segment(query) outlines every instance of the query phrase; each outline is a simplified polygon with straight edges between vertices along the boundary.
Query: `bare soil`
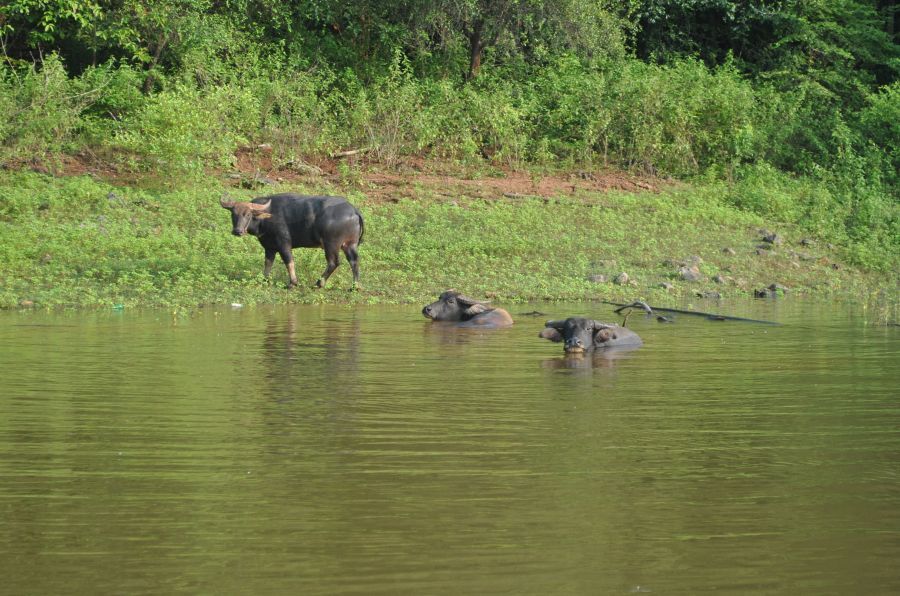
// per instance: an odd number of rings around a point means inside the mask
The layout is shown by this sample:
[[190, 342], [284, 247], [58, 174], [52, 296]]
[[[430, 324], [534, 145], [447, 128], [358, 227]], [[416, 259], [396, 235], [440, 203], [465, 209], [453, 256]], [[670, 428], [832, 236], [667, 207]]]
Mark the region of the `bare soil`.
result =
[[340, 172], [342, 162], [353, 173], [352, 185], [362, 188], [368, 198], [375, 201], [395, 202], [403, 198], [416, 198], [422, 188], [449, 197], [461, 196], [491, 198], [530, 196], [549, 197], [584, 191], [655, 191], [674, 182], [638, 176], [613, 169], [580, 170], [569, 172], [538, 173], [492, 165], [489, 171], [475, 176], [471, 169], [444, 162], [429, 161], [414, 157], [388, 167], [367, 159], [365, 155], [353, 155], [339, 158], [319, 157], [300, 163], [278, 164], [273, 160], [271, 148], [266, 145], [238, 149], [234, 171], [227, 174], [235, 185], [253, 186], [255, 182], [269, 182], [288, 183], [295, 181], [307, 183], [316, 178], [323, 178], [329, 183], [340, 186], [349, 183]]
[[[214, 170], [209, 172], [230, 186], [263, 190], [267, 185], [298, 183], [307, 186], [324, 183], [332, 186], [357, 187], [373, 202], [392, 202], [420, 197], [423, 191], [450, 199], [462, 196], [487, 199], [530, 197], [555, 197], [583, 192], [624, 191], [629, 192], [653, 192], [676, 185], [675, 181], [636, 175], [615, 169], [601, 168], [543, 172], [521, 170], [495, 165], [475, 170], [470, 166], [460, 166], [452, 163], [410, 158], [387, 167], [360, 154], [337, 158], [321, 156], [308, 157], [301, 162], [279, 163], [269, 145], [240, 148], [235, 154], [235, 166], [228, 170]], [[34, 158], [6, 164], [8, 169], [30, 169], [41, 173], [62, 176], [90, 175], [116, 185], [136, 185], [151, 183], [155, 175], [130, 171], [89, 152], [73, 155], [57, 155], [47, 159]]]

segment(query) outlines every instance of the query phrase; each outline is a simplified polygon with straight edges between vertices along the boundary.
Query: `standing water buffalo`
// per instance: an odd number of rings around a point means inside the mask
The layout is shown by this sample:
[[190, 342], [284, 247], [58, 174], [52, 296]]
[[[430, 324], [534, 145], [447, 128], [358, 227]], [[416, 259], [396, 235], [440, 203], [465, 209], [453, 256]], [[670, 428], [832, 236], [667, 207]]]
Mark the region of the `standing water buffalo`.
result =
[[565, 320], [547, 321], [544, 330], [540, 332], [539, 337], [555, 342], [564, 341], [564, 349], [566, 353], [580, 353], [611, 348], [635, 348], [642, 345], [642, 341], [638, 335], [629, 329], [617, 325], [605, 323], [590, 319], [577, 317], [572, 317]]
[[513, 320], [506, 310], [499, 308], [492, 308], [488, 306], [488, 302], [475, 300], [452, 290], [448, 290], [442, 293], [437, 301], [426, 306], [421, 310], [424, 316], [435, 321], [454, 322], [460, 327], [494, 328], [507, 327], [513, 325]]
[[264, 276], [269, 276], [277, 252], [285, 264], [290, 278], [289, 288], [298, 284], [291, 250], [296, 247], [322, 247], [325, 252], [327, 267], [315, 285], [322, 288], [339, 263], [339, 251], [343, 251], [351, 267], [353, 275], [353, 288], [357, 286], [359, 275], [357, 246], [362, 242], [364, 227], [363, 218], [359, 211], [342, 197], [324, 196], [309, 196], [290, 193], [286, 193], [257, 198], [250, 202], [220, 201], [221, 206], [231, 211], [233, 234], [240, 237], [248, 233], [257, 237], [265, 252]]

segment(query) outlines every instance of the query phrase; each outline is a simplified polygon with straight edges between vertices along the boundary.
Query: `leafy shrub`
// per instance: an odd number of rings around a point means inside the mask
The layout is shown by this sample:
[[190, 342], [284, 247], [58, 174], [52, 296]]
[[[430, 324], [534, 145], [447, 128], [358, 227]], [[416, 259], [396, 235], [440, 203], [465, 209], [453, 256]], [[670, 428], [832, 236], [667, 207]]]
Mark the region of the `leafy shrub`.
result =
[[56, 54], [45, 56], [41, 64], [33, 64], [24, 69], [18, 70], [6, 65], [0, 67], [0, 105], [3, 109], [4, 121], [0, 126], [0, 145], [6, 147], [11, 154], [32, 156], [44, 154], [52, 150], [58, 150], [71, 141], [80, 124], [81, 113], [96, 97], [97, 93], [91, 90], [83, 91], [68, 76], [62, 62]]
[[476, 148], [482, 156], [496, 162], [519, 166], [528, 159], [527, 153], [531, 129], [527, 120], [527, 108], [520, 106], [511, 85], [508, 81], [492, 80], [477, 88], [465, 87], [455, 92], [452, 97], [447, 98], [449, 104], [454, 102], [459, 104], [455, 111], [460, 115], [457, 119], [445, 119], [442, 129], [449, 131], [456, 130], [459, 137], [464, 138], [469, 135], [470, 147], [462, 146], [460, 152], [460, 156], [472, 156], [470, 148]]
[[334, 117], [323, 97], [334, 77], [330, 71], [313, 76], [301, 71], [285, 69], [277, 75], [258, 78], [251, 83], [253, 92], [258, 98], [260, 114], [260, 135], [277, 147], [280, 153], [289, 159], [293, 159], [303, 154], [328, 152], [344, 140], [335, 134]]
[[840, 135], [847, 137], [846, 120], [836, 96], [818, 83], [806, 81], [787, 91], [781, 91], [769, 86], [762, 87], [758, 92], [765, 108], [760, 110], [759, 125], [767, 142], [762, 157], [783, 170], [798, 173], [810, 173], [831, 164], [837, 149], [836, 142], [840, 138], [834, 133], [841, 131]]
[[895, 187], [900, 183], [900, 82], [896, 82], [891, 85], [882, 88], [879, 93], [869, 98], [868, 106], [860, 112], [860, 128], [863, 138], [874, 145], [876, 152], [883, 152], [886, 158], [883, 169], [888, 184]]
[[423, 93], [427, 98], [427, 116], [420, 143], [428, 154], [440, 158], [453, 158], [465, 161], [482, 158], [480, 132], [471, 117], [474, 96], [480, 94], [469, 86], [460, 86], [450, 80], [426, 80], [422, 86]]
[[[0, 67], [0, 113], [4, 114], [13, 115], [17, 110], [17, 99], [14, 79], [11, 71], [7, 68]], [[15, 124], [13, 119], [8, 117], [0, 118], [0, 145], [7, 145], [11, 142], [12, 132]]]
[[757, 139], [754, 123], [756, 116], [756, 97], [750, 85], [729, 65], [712, 70], [696, 60], [682, 60], [665, 67], [632, 61], [610, 63], [600, 70], [586, 68], [574, 57], [569, 56], [540, 71], [530, 85], [528, 103], [535, 137], [557, 157], [573, 157], [580, 162], [598, 158], [631, 167], [638, 167], [649, 172], [687, 176], [697, 174], [714, 165], [731, 167], [755, 156]]
[[96, 100], [86, 109], [86, 115], [102, 118], [110, 118], [118, 120], [134, 112], [140, 107], [144, 100], [141, 88], [143, 77], [139, 71], [127, 63], [118, 63], [111, 61], [102, 65], [88, 68], [74, 81], [82, 93], [96, 92]]
[[725, 66], [712, 71], [695, 60], [683, 60], [668, 66], [647, 65], [637, 62], [628, 62], [612, 73], [602, 98], [609, 115], [608, 124], [598, 131], [598, 141], [626, 164], [638, 166], [647, 171], [683, 176], [696, 174], [714, 165], [733, 165], [753, 156], [755, 140], [753, 121], [757, 104], [752, 87], [731, 67]]
[[552, 67], [541, 70], [533, 80], [529, 88], [528, 110], [538, 145], [558, 157], [573, 156], [583, 161], [592, 160], [594, 152], [599, 152], [607, 161], [609, 149], [609, 138], [598, 139], [599, 132], [608, 128], [612, 116], [602, 100], [607, 78], [601, 73], [592, 72], [584, 68], [580, 61], [574, 56], [563, 56]]
[[139, 110], [123, 121], [123, 126], [116, 136], [115, 142], [123, 148], [148, 159], [141, 167], [170, 167], [183, 171], [200, 171], [208, 160], [221, 166], [229, 163], [237, 146], [247, 140], [242, 134], [253, 129], [259, 120], [259, 102], [247, 89], [233, 85], [213, 88], [202, 92], [195, 88], [182, 86], [148, 97]]
[[367, 145], [371, 147], [376, 157], [388, 164], [394, 164], [400, 155], [413, 153], [423, 148], [429, 141], [425, 133], [425, 120], [426, 116], [419, 86], [413, 78], [407, 63], [399, 51], [395, 56], [386, 76], [378, 80], [372, 87], [372, 91], [360, 93], [358, 108], [366, 110], [363, 125]]

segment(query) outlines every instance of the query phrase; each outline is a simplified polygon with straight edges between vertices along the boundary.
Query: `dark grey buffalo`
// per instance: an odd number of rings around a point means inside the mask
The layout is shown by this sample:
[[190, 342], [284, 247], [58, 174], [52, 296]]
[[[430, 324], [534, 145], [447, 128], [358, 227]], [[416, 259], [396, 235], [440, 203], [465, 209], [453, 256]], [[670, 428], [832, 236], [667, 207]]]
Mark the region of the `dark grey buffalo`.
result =
[[358, 245], [362, 242], [364, 227], [363, 218], [359, 211], [344, 198], [331, 196], [309, 196], [290, 193], [286, 193], [257, 198], [249, 202], [221, 201], [221, 206], [231, 211], [233, 235], [240, 236], [250, 234], [257, 237], [265, 252], [264, 276], [269, 277], [276, 253], [280, 255], [288, 271], [291, 288], [298, 283], [291, 249], [298, 247], [322, 247], [325, 252], [327, 267], [315, 285], [322, 288], [329, 277], [338, 266], [340, 250], [344, 252], [352, 270], [354, 289], [358, 283], [359, 273]]
[[612, 348], [635, 348], [642, 345], [642, 341], [636, 333], [627, 328], [586, 318], [572, 317], [564, 320], [546, 321], [545, 329], [540, 332], [539, 337], [555, 342], [564, 342], [564, 349], [566, 353], [581, 353]]
[[458, 327], [496, 328], [512, 326], [513, 321], [508, 312], [501, 308], [491, 308], [488, 302], [475, 300], [451, 289], [442, 293], [437, 301], [425, 306], [422, 310], [424, 316], [435, 321], [455, 322]]

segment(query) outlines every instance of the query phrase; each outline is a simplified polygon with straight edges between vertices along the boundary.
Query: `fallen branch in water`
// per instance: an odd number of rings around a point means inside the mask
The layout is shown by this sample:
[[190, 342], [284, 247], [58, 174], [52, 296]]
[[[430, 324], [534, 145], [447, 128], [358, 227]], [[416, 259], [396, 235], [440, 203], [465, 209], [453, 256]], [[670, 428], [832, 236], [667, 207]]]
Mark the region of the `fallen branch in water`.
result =
[[652, 314], [648, 309], [654, 311], [658, 311], [701, 316], [710, 320], [747, 322], [771, 325], [780, 325], [780, 323], [770, 321], [760, 320], [695, 311], [650, 306], [643, 302], [638, 301], [628, 304], [618, 303], [607, 301], [602, 302], [619, 307], [613, 312], [618, 313], [627, 308], [638, 308]]
[[621, 311], [627, 308], [639, 308], [645, 312], [649, 315], [652, 315], [652, 308], [643, 301], [636, 301], [632, 303], [625, 305], [620, 305], [620, 308], [615, 309], [614, 312], [617, 314], [621, 313]]

